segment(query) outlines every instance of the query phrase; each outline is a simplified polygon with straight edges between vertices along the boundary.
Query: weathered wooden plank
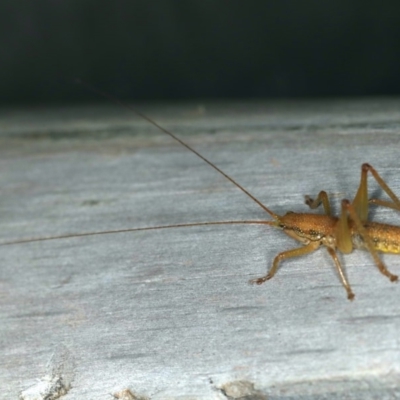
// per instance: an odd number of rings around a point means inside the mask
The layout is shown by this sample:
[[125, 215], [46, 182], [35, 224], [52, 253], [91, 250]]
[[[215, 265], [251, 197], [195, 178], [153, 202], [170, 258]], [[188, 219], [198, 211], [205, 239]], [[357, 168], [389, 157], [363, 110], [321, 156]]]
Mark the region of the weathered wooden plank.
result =
[[[12, 399], [39, 380], [45, 391], [68, 390], [65, 399], [105, 399], [128, 388], [134, 393], [153, 399], [181, 399], [268, 398], [356, 398], [393, 398], [400, 395], [399, 298], [400, 288], [380, 275], [367, 253], [357, 252], [342, 258], [357, 298], [349, 302], [325, 250], [286, 262], [274, 279], [259, 287], [249, 285], [247, 280], [262, 275], [278, 252], [298, 245], [269, 226], [201, 226], [197, 227], [105, 235], [1, 246], [0, 305], [0, 387], [0, 398]], [[189, 222], [240, 219], [269, 219], [263, 210], [196, 157], [142, 121], [110, 106], [88, 108], [21, 111], [5, 110], [0, 116], [0, 241], [72, 233]], [[400, 193], [399, 155], [400, 100], [369, 100], [310, 103], [252, 103], [143, 107], [145, 111], [176, 133], [237, 180], [276, 213], [307, 211], [303, 196], [327, 189], [335, 202], [355, 194], [363, 161], [374, 165], [396, 193]], [[371, 216], [381, 221], [396, 222], [399, 216], [389, 210], [374, 209]], [[399, 273], [399, 259], [392, 255], [383, 258], [394, 273]], [[371, 182], [371, 194], [381, 195], [376, 185]]]

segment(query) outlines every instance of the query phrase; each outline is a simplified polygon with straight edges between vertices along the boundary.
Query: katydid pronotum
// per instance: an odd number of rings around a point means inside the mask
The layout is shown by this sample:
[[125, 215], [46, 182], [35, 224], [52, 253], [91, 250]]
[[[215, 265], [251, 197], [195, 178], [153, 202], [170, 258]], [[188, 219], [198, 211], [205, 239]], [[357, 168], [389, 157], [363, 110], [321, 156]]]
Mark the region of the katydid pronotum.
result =
[[[328, 195], [325, 191], [321, 191], [315, 200], [306, 195], [306, 203], [311, 209], [315, 209], [322, 204], [325, 214], [317, 214], [288, 212], [282, 216], [273, 212], [232, 178], [186, 143], [145, 115], [132, 108], [113, 97], [103, 93], [84, 84], [91, 90], [104, 96], [133, 112], [172, 138], [201, 159], [237, 187], [271, 216], [273, 220], [252, 220], [200, 222], [126, 229], [107, 231], [60, 235], [56, 236], [14, 240], [2, 243], [0, 245], [5, 245], [103, 234], [172, 228], [178, 228], [207, 225], [236, 224], [264, 224], [279, 228], [289, 236], [301, 242], [302, 246], [279, 253], [274, 259], [271, 267], [266, 275], [249, 282], [258, 285], [272, 278], [276, 273], [281, 261], [308, 254], [316, 250], [321, 246], [325, 246], [337, 269], [341, 282], [345, 289], [349, 300], [355, 297], [336, 252], [347, 254], [356, 249], [363, 249], [369, 252], [380, 272], [385, 275], [393, 282], [398, 280], [397, 276], [388, 271], [378, 254], [379, 252], [400, 254], [400, 227], [381, 223], [368, 221], [368, 215], [369, 203], [391, 208], [400, 211], [400, 201], [374, 168], [366, 163], [362, 165], [360, 185], [353, 201], [342, 199], [340, 217], [332, 216]], [[391, 201], [376, 199], [368, 199], [368, 188], [367, 183], [369, 171], [386, 194], [390, 197]]]

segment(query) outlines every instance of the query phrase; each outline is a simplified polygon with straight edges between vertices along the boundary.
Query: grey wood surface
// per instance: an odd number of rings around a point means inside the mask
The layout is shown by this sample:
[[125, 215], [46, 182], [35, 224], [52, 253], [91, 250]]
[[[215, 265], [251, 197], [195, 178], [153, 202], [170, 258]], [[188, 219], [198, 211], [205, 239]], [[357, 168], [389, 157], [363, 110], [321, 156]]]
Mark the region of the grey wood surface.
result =
[[[356, 297], [352, 303], [348, 300], [325, 249], [284, 263], [275, 278], [261, 286], [250, 286], [247, 280], [263, 275], [276, 253], [299, 245], [279, 231], [267, 226], [225, 225], [113, 234], [0, 246], [0, 399], [50, 399], [62, 394], [65, 399], [111, 399], [113, 393], [118, 398], [179, 399], [400, 399], [400, 287], [381, 275], [367, 253], [357, 251], [342, 258]], [[192, 222], [241, 219], [269, 219], [269, 215], [210, 167], [147, 123], [114, 106], [0, 111], [0, 242], [63, 234]], [[399, 151], [400, 101], [395, 99], [304, 102], [262, 102], [145, 106], [140, 108], [174, 132], [223, 169], [279, 215], [288, 211], [307, 212], [303, 197], [327, 190], [337, 212], [340, 199], [353, 196], [359, 181], [362, 162], [374, 165], [395, 192], [400, 195]], [[372, 219], [399, 224], [399, 217], [394, 211], [375, 208], [371, 212]], [[400, 274], [400, 258], [386, 254], [384, 260], [393, 273]], [[377, 197], [383, 194], [371, 179], [370, 193]]]

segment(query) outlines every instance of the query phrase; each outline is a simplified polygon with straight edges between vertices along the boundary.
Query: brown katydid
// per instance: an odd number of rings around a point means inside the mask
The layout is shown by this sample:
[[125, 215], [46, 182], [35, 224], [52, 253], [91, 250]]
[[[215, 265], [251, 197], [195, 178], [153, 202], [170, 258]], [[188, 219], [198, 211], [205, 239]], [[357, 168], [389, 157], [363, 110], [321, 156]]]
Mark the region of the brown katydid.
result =
[[[312, 210], [323, 204], [325, 215], [306, 213], [299, 213], [289, 212], [282, 216], [273, 212], [232, 178], [186, 143], [145, 115], [130, 107], [113, 97], [105, 94], [84, 84], [91, 90], [104, 96], [135, 113], [188, 149], [236, 186], [269, 214], [273, 220], [255, 220], [198, 222], [139, 228], [135, 228], [107, 231], [81, 233], [29, 239], [23, 239], [1, 243], [1, 245], [23, 243], [103, 234], [207, 225], [236, 224], [266, 224], [282, 229], [287, 235], [302, 243], [301, 247], [281, 252], [274, 259], [272, 266], [266, 275], [249, 281], [254, 284], [261, 284], [270, 279], [275, 275], [281, 261], [313, 252], [321, 246], [325, 246], [337, 269], [342, 283], [346, 290], [348, 299], [352, 300], [354, 295], [337, 255], [337, 251], [347, 254], [356, 249], [365, 249], [371, 254], [378, 269], [392, 281], [397, 281], [398, 277], [390, 273], [378, 256], [378, 252], [395, 253], [400, 253], [400, 227], [386, 224], [368, 221], [368, 209], [370, 203], [395, 209], [400, 211], [400, 201], [372, 166], [368, 164], [362, 164], [360, 185], [353, 201], [342, 200], [340, 217], [332, 216], [328, 195], [322, 190], [314, 201], [306, 195], [306, 203]], [[388, 195], [392, 201], [388, 201], [376, 199], [368, 199], [368, 189], [367, 184], [368, 172], [370, 172], [380, 186]]]

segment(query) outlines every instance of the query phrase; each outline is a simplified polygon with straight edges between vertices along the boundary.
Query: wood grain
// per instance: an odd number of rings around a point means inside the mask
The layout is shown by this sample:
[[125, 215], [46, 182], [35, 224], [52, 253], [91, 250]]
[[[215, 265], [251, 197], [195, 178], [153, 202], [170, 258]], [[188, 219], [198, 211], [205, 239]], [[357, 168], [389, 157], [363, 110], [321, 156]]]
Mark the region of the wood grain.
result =
[[[70, 385], [64, 399], [106, 399], [129, 388], [132, 395], [153, 399], [221, 399], [232, 398], [277, 399], [400, 398], [400, 314], [399, 309], [400, 287], [381, 275], [366, 252], [355, 252], [342, 259], [357, 298], [349, 303], [327, 252], [323, 248], [311, 255], [285, 262], [274, 279], [257, 288], [248, 284], [248, 280], [264, 274], [276, 253], [299, 245], [270, 226], [235, 226], [198, 227], [105, 235], [1, 246], [0, 299], [0, 399], [18, 398], [21, 392], [46, 377], [62, 376]], [[0, 242], [55, 235], [179, 223], [239, 219], [268, 219], [266, 212], [200, 160], [149, 125], [115, 107], [97, 106], [91, 107], [1, 111], [0, 116]], [[316, 195], [322, 188], [330, 194], [336, 212], [340, 198], [353, 197], [359, 181], [361, 164], [366, 161], [375, 167], [396, 193], [400, 194], [399, 154], [400, 100], [373, 99], [369, 100], [310, 102], [262, 102], [144, 106], [140, 108], [177, 134], [239, 182], [276, 213], [307, 211], [303, 195]], [[399, 216], [393, 211], [374, 208], [370, 215], [376, 220], [398, 224]], [[392, 272], [400, 274], [400, 258], [386, 255], [384, 260]], [[382, 193], [371, 180], [370, 193], [378, 197]]]

